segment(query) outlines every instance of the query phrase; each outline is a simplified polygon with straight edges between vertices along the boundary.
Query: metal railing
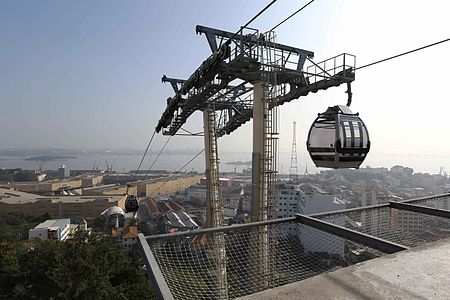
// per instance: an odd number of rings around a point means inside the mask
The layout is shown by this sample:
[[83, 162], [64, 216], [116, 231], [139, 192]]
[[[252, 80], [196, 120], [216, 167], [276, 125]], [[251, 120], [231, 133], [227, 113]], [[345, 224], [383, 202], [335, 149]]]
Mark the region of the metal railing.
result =
[[353, 54], [344, 53], [339, 55], [338, 55], [317, 63], [311, 61], [309, 62], [313, 63], [306, 68], [307, 72], [306, 78], [308, 79], [310, 83], [314, 83], [325, 78], [330, 78], [337, 75], [344, 77], [349, 77], [353, 71], [354, 73], [356, 62], [356, 58]]
[[[225, 251], [227, 260], [226, 277], [228, 290], [227, 298], [235, 298], [308, 278], [312, 276], [386, 254], [403, 250], [450, 236], [450, 223], [448, 207], [450, 200], [450, 194], [434, 196], [373, 206], [309, 215], [299, 215], [295, 217], [206, 229], [145, 237], [140, 234], [139, 239], [150, 277], [159, 297], [163, 299], [216, 299], [221, 297], [217, 276], [217, 254], [220, 250], [213, 237], [218, 233], [223, 234], [225, 241]], [[257, 244], [262, 240], [257, 237], [264, 232], [270, 240], [272, 245], [265, 260], [255, 259], [264, 245]], [[266, 261], [266, 266], [257, 266], [256, 261]]]

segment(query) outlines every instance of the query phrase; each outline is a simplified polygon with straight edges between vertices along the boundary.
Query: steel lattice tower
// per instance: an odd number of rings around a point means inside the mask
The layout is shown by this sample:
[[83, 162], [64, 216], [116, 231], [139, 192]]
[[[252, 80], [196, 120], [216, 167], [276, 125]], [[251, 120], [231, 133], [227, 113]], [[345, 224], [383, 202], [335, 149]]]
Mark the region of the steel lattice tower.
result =
[[292, 181], [297, 181], [298, 179], [298, 168], [297, 155], [296, 136], [296, 121], [293, 121], [293, 136], [292, 143], [291, 158], [290, 169], [289, 180]]

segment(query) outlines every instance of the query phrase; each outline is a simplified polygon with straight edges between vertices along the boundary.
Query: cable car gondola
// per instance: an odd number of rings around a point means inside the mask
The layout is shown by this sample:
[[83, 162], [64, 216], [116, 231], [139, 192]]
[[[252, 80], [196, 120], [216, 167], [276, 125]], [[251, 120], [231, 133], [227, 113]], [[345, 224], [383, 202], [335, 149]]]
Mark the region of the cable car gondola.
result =
[[317, 167], [334, 168], [334, 169], [345, 168], [358, 168], [364, 160], [370, 148], [370, 144], [368, 132], [366, 126], [360, 118], [358, 113], [354, 114], [347, 106], [336, 105], [338, 106], [329, 107], [324, 113], [319, 114], [309, 130], [307, 145], [307, 149], [313, 161]]
[[127, 195], [127, 197], [125, 201], [125, 210], [127, 213], [131, 212], [135, 212], [138, 210], [139, 206], [138, 200], [136, 196], [132, 195]]

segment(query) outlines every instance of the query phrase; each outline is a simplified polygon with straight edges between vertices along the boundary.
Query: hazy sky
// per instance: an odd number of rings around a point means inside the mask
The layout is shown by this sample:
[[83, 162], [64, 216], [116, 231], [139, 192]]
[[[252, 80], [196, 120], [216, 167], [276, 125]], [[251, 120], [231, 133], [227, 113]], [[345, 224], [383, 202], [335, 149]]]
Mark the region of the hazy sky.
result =
[[[235, 31], [270, 1], [10, 1], [2, 0], [0, 6], [0, 148], [120, 148], [143, 149], [165, 107], [167, 97], [174, 95], [169, 85], [160, 83], [161, 75], [185, 78], [211, 53], [205, 37], [194, 33], [197, 24]], [[450, 154], [449, 94], [450, 42], [426, 50], [358, 71], [352, 88], [354, 93], [352, 110], [359, 113], [368, 126], [374, 153], [393, 153]], [[420, 46], [450, 37], [450, 1], [406, 1], [316, 0], [313, 4], [277, 29], [277, 42], [315, 51], [316, 62], [344, 52], [356, 55], [358, 66]], [[304, 152], [306, 134], [317, 113], [325, 110], [328, 106], [346, 103], [346, 87], [342, 86], [305, 97], [281, 107], [280, 150], [290, 151], [292, 121], [297, 120], [297, 140], [299, 152]], [[279, 0], [251, 26], [264, 32], [308, 1]], [[251, 151], [251, 122], [229, 136], [220, 139], [220, 149], [226, 151]], [[203, 138], [175, 137], [168, 148], [202, 148]], [[202, 131], [201, 113], [197, 113], [185, 128]], [[162, 145], [166, 137], [157, 135], [154, 146]]]

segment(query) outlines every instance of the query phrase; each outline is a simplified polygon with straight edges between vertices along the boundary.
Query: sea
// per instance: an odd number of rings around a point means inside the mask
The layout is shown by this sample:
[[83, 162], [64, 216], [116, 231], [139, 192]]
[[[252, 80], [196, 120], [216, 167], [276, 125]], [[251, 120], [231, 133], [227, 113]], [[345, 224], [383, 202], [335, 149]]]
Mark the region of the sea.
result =
[[[136, 170], [142, 157], [142, 153], [118, 153], [96, 152], [94, 153], [79, 153], [72, 155], [77, 158], [64, 158], [42, 162], [26, 160], [34, 154], [0, 154], [0, 168], [19, 168], [31, 170], [42, 168], [43, 170], [56, 169], [62, 165], [66, 165], [69, 169], [84, 170], [90, 170], [97, 167], [101, 170], [105, 170], [107, 165], [112, 166], [112, 170], [118, 172], [128, 172], [132, 170]], [[424, 155], [402, 154], [384, 154], [370, 153], [360, 168], [368, 166], [390, 168], [397, 165], [413, 168], [415, 173], [423, 173], [438, 174], [442, 169], [450, 171], [450, 155]], [[241, 172], [250, 166], [251, 152], [220, 152], [219, 157], [219, 171], [224, 172]], [[152, 170], [161, 170], [178, 171], [199, 152], [191, 151], [187, 153], [174, 153], [162, 154], [154, 165]], [[310, 175], [325, 169], [315, 167], [307, 152], [299, 152], [297, 158], [298, 174], [303, 174], [307, 171]], [[291, 152], [279, 152], [277, 162], [279, 174], [289, 174], [291, 162]], [[181, 170], [203, 172], [205, 169], [205, 158], [203, 153]], [[140, 170], [148, 170], [156, 157], [156, 153], [146, 155]]]

